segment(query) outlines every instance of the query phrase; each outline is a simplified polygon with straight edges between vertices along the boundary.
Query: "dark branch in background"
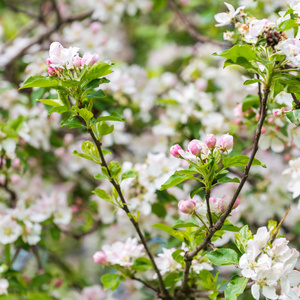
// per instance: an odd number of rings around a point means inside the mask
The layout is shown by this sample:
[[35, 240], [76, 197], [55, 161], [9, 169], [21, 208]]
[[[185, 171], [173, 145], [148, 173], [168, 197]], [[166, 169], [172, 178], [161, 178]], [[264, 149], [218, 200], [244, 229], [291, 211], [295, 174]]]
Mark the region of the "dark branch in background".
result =
[[200, 34], [196, 30], [193, 25], [180, 10], [177, 6], [173, 0], [168, 0], [168, 3], [170, 7], [175, 13], [190, 35], [191, 36], [196, 40], [201, 43], [208, 43], [216, 45], [223, 48], [229, 48], [230, 44], [225, 43], [215, 40], [211, 39]]
[[61, 22], [62, 18], [57, 4], [56, 0], [51, 0], [52, 5], [56, 15], [57, 21], [59, 23]]
[[14, 6], [10, 1], [10, 0], [6, 1], [5, 2], [6, 6], [11, 10], [13, 11], [13, 12], [26, 14], [28, 16], [35, 19], [39, 19], [39, 16], [34, 14], [29, 11], [31, 10], [27, 10]]
[[80, 21], [85, 19], [91, 16], [93, 12], [94, 11], [89, 11], [87, 12], [82, 13], [66, 18], [67, 19], [62, 19], [59, 21], [53, 26], [49, 28], [44, 27], [44, 32], [34, 37], [29, 41], [27, 45], [17, 51], [14, 56], [9, 59], [6, 63], [1, 66], [3, 68], [10, 66], [16, 59], [24, 55], [29, 48], [36, 44], [40, 44], [42, 43], [44, 39], [49, 39], [51, 35], [60, 29], [64, 26], [75, 21]]
[[118, 194], [123, 205], [123, 210], [125, 211], [134, 227], [145, 249], [150, 260], [157, 275], [160, 289], [160, 293], [159, 297], [163, 298], [164, 299], [172, 299], [165, 287], [161, 274], [156, 264], [153, 256], [148, 246], [144, 236], [140, 228], [138, 223], [132, 216], [129, 209], [125, 199], [122, 193], [120, 185], [112, 178], [111, 179], [111, 174], [105, 159], [102, 152], [102, 146], [101, 142], [97, 139], [92, 130], [93, 129], [88, 129], [88, 132], [96, 146], [100, 156], [101, 161], [101, 165], [106, 169], [110, 177], [110, 181], [111, 183], [114, 187]]
[[293, 100], [293, 101], [295, 104], [296, 109], [300, 109], [300, 102], [297, 98], [294, 93], [291, 93]]
[[[240, 177], [241, 178], [242, 178], [244, 173], [238, 169], [237, 168], [233, 168], [229, 167], [227, 170], [231, 173], [232, 173]], [[256, 179], [252, 176], [248, 175], [247, 181], [252, 185], [255, 185], [256, 183]]]
[[258, 144], [261, 134], [261, 130], [265, 119], [267, 114], [267, 101], [270, 91], [270, 87], [264, 87], [264, 95], [260, 104], [260, 109], [261, 113], [259, 121], [257, 127], [254, 140], [253, 147], [248, 163], [245, 167], [243, 176], [237, 189], [233, 196], [231, 201], [223, 215], [219, 219], [212, 228], [210, 228], [208, 233], [204, 240], [197, 246], [194, 250], [186, 252], [184, 258], [185, 262], [184, 275], [181, 287], [178, 293], [178, 297], [183, 297], [188, 287], [188, 276], [193, 257], [197, 255], [201, 250], [205, 248], [210, 241], [215, 232], [221, 229], [226, 219], [229, 215], [233, 208], [235, 202], [247, 179], [253, 161], [255, 156], [258, 149]]
[[210, 190], [207, 190], [206, 193], [205, 197], [207, 206], [207, 210], [209, 222], [210, 228], [213, 227], [212, 214], [211, 215], [210, 204], [209, 200], [210, 198]]
[[0, 184], [0, 188], [3, 188], [10, 196], [9, 207], [14, 208], [16, 207], [17, 200], [17, 196], [15, 192], [11, 189], [8, 186], [8, 181], [6, 177], [4, 184]]
[[70, 231], [59, 228], [61, 227], [56, 226], [62, 233], [68, 236], [74, 237], [73, 238], [78, 240], [89, 234], [90, 234], [96, 231], [102, 223], [102, 221], [100, 220], [96, 220], [93, 224], [93, 225], [90, 229], [86, 231], [81, 233], [77, 233]]

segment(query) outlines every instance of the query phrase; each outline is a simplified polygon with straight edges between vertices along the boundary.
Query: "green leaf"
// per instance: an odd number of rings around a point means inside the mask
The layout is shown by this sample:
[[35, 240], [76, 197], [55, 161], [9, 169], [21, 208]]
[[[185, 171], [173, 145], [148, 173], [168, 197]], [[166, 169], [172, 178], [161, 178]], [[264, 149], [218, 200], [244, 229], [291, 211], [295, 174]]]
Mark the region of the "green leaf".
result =
[[153, 10], [160, 10], [164, 8], [167, 4], [167, 0], [152, 0], [154, 1], [153, 6]]
[[55, 112], [58, 113], [62, 113], [66, 112], [70, 110], [68, 107], [64, 106], [61, 106], [57, 107], [52, 107], [50, 111], [49, 110], [49, 115]]
[[241, 277], [237, 275], [234, 275], [231, 279], [230, 283], [227, 286], [225, 290], [225, 299], [228, 300], [237, 300], [237, 297], [243, 293], [245, 289], [249, 279], [247, 278]]
[[61, 127], [65, 126], [69, 128], [69, 129], [78, 128], [79, 128], [83, 126], [81, 122], [76, 118], [74, 117], [70, 117], [69, 119], [65, 119], [61, 121]]
[[137, 173], [135, 170], [131, 170], [124, 172], [122, 175], [121, 180], [127, 179], [128, 178], [132, 178], [136, 177]]
[[101, 121], [101, 122], [94, 123], [92, 128], [94, 133], [99, 141], [102, 137], [102, 136], [110, 134], [114, 129], [114, 125], [109, 126], [105, 121]]
[[173, 286], [180, 280], [179, 273], [171, 273], [167, 275], [164, 279], [164, 283], [166, 287]]
[[37, 75], [39, 76], [30, 76], [23, 84], [19, 89], [29, 88], [34, 87], [47, 87], [54, 88], [58, 86], [59, 85], [59, 81], [55, 78], [47, 78], [43, 76]]
[[239, 258], [237, 253], [233, 250], [229, 248], [220, 248], [222, 249], [215, 250], [208, 253], [204, 256], [206, 257], [214, 264], [219, 266], [223, 265], [227, 265], [238, 264], [239, 262]]
[[178, 228], [195, 227], [199, 227], [199, 225], [197, 221], [192, 219], [187, 221], [177, 220], [176, 223], [171, 227], [174, 228]]
[[184, 264], [184, 256], [181, 254], [185, 252], [183, 249], [179, 249], [175, 251], [172, 254], [173, 259], [177, 262], [181, 264]]
[[205, 189], [205, 187], [198, 187], [194, 189], [190, 192], [190, 197], [192, 198], [201, 191]]
[[168, 233], [169, 234], [182, 242], [187, 243], [185, 242], [190, 241], [190, 238], [187, 232], [185, 231], [179, 231], [175, 230], [172, 228], [164, 224], [155, 224], [151, 226], [154, 227], [164, 231]]
[[277, 28], [281, 31], [285, 31], [295, 27], [298, 27], [299, 26], [298, 21], [297, 19], [290, 19], [286, 20], [280, 23], [279, 27]]
[[229, 183], [229, 182], [240, 183], [240, 181], [237, 177], [233, 178], [231, 178], [224, 176], [226, 177], [223, 177], [218, 180], [218, 184]]
[[154, 203], [153, 205], [152, 203], [152, 213], [153, 213], [159, 217], [160, 218], [165, 218], [167, 214], [167, 211], [163, 204], [158, 203]]
[[244, 85], [250, 85], [255, 83], [262, 82], [262, 80], [260, 79], [252, 79], [250, 80], [246, 80], [244, 83]]
[[114, 203], [112, 198], [111, 196], [107, 194], [107, 192], [101, 189], [97, 189], [91, 192], [97, 195], [97, 196], [105, 201], [112, 203]]
[[93, 118], [93, 113], [90, 111], [84, 108], [82, 108], [80, 109], [76, 107], [76, 110], [79, 114], [85, 121], [86, 123], [90, 122], [88, 121]]
[[65, 91], [59, 90], [58, 89], [58, 94], [59, 98], [63, 104], [64, 106], [69, 107], [70, 105], [68, 97], [68, 95]]
[[112, 112], [111, 115], [107, 116], [102, 116], [97, 118], [97, 122], [102, 121], [113, 121], [124, 122], [124, 118], [119, 114], [115, 112]]
[[122, 170], [121, 166], [116, 162], [115, 161], [111, 161], [108, 166], [109, 171], [110, 169], [111, 177], [114, 178], [118, 178]]
[[[224, 168], [226, 168], [234, 166], [239, 167], [243, 167], [247, 165], [249, 160], [249, 157], [245, 155], [236, 155], [238, 156], [229, 157], [225, 157], [222, 162], [224, 166]], [[251, 165], [259, 165], [265, 168], [266, 168], [266, 165], [262, 163], [258, 160], [255, 157]]]
[[60, 237], [60, 233], [61, 233], [60, 229], [57, 227], [52, 227], [50, 230], [50, 234], [53, 239], [57, 241], [59, 241]]
[[258, 108], [259, 106], [259, 97], [255, 95], [247, 95], [242, 101], [242, 111], [244, 112], [252, 108]]
[[238, 232], [242, 229], [230, 223], [230, 221], [226, 220], [225, 220], [224, 224], [221, 229], [222, 230], [234, 232]]
[[173, 186], [177, 185], [182, 182], [193, 177], [192, 175], [183, 174], [183, 172], [181, 171], [176, 171], [161, 187], [160, 191], [162, 191]]
[[100, 89], [99, 90], [89, 93], [85, 96], [85, 98], [92, 99], [99, 99], [105, 97], [105, 96], [104, 92]]
[[108, 177], [102, 174], [97, 174], [93, 176], [95, 177], [94, 178], [98, 180], [108, 179], [106, 178]]
[[49, 283], [52, 278], [53, 277], [49, 274], [45, 273], [44, 274], [38, 275], [31, 280], [30, 284], [32, 288], [38, 288], [42, 286], [44, 284]]
[[148, 258], [144, 257], [140, 257], [136, 259], [131, 267], [131, 269], [139, 271], [146, 271], [153, 268], [153, 266], [151, 262]]
[[286, 113], [286, 117], [294, 124], [298, 126], [300, 126], [300, 109], [296, 109], [298, 110], [293, 110], [289, 112]]
[[102, 77], [109, 74], [113, 72], [111, 69], [110, 71], [111, 65], [108, 64], [100, 61], [99, 61], [91, 67], [83, 77], [84, 81], [91, 82], [91, 81], [100, 77]]
[[227, 50], [226, 50], [219, 54], [219, 56], [227, 58], [224, 64], [224, 68], [229, 65], [233, 65], [233, 64], [241, 66], [250, 71], [255, 72], [259, 72], [259, 69], [255, 61], [257, 61], [256, 53], [252, 46], [250, 45], [236, 45]]
[[111, 288], [112, 292], [113, 291], [118, 288], [119, 285], [121, 280], [123, 281], [125, 280], [123, 276], [122, 275], [114, 274], [106, 274], [101, 277], [101, 281], [103, 285], [104, 290]]
[[239, 233], [243, 238], [248, 239], [246, 240], [252, 239], [253, 236], [251, 230], [250, 232], [249, 227], [250, 226], [247, 225], [243, 226], [241, 230], [240, 229]]
[[83, 141], [81, 148], [84, 153], [92, 158], [94, 162], [99, 163], [100, 163], [100, 158], [98, 150], [91, 141], [85, 141], [84, 143]]
[[35, 100], [43, 103], [44, 103], [44, 104], [56, 107], [63, 107], [63, 104], [60, 99], [39, 99]]
[[74, 150], [72, 154], [86, 159], [91, 160], [89, 161], [95, 162], [93, 158], [90, 156], [83, 153], [80, 153], [76, 150]]

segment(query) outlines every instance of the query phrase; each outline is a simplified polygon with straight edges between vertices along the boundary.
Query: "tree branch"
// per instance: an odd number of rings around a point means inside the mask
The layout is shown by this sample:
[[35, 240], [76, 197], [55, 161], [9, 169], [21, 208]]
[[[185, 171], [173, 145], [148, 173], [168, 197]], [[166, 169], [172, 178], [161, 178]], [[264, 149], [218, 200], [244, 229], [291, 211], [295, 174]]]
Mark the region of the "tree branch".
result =
[[211, 192], [210, 190], [206, 190], [206, 194], [205, 197], [207, 206], [207, 210], [208, 216], [210, 227], [211, 229], [213, 226], [212, 216], [211, 213], [209, 200], [210, 198], [210, 192]]
[[159, 292], [159, 290], [151, 285], [145, 281], [134, 276], [133, 276], [130, 278], [136, 281], [138, 281], [144, 284], [145, 286], [154, 291], [157, 293]]
[[261, 113], [259, 121], [257, 127], [252, 151], [248, 162], [244, 169], [244, 173], [239, 185], [230, 202], [226, 210], [219, 219], [209, 231], [207, 235], [201, 243], [197, 245], [195, 249], [191, 251], [187, 251], [184, 258], [185, 262], [186, 262], [184, 272], [185, 275], [179, 292], [179, 296], [185, 288], [186, 290], [187, 285], [188, 275], [191, 264], [193, 257], [197, 255], [201, 250], [205, 248], [210, 241], [215, 232], [221, 229], [226, 219], [232, 210], [235, 202], [247, 179], [253, 161], [255, 156], [258, 149], [258, 144], [261, 134], [261, 130], [265, 119], [267, 114], [267, 102], [270, 91], [270, 87], [264, 87], [264, 95], [260, 105], [261, 105]]
[[9, 66], [18, 58], [25, 54], [27, 50], [33, 46], [34, 45], [39, 44], [45, 39], [49, 39], [51, 35], [60, 29], [64, 26], [75, 21], [78, 21], [83, 20], [91, 16], [93, 12], [94, 11], [90, 11], [82, 13], [81, 13], [62, 20], [50, 28], [44, 27], [44, 32], [37, 36], [32, 38], [28, 43], [27, 45], [17, 51], [16, 52], [10, 59], [1, 65], [1, 67], [5, 68]]
[[291, 93], [293, 100], [293, 101], [295, 104], [296, 109], [300, 109], [300, 102], [297, 98], [294, 93]]
[[[110, 181], [116, 190], [120, 198], [123, 205], [123, 209], [126, 213], [134, 227], [144, 247], [156, 273], [158, 278], [160, 290], [161, 294], [159, 296], [165, 299], [171, 299], [171, 297], [165, 287], [162, 277], [158, 268], [156, 264], [153, 256], [148, 247], [147, 243], [143, 234], [140, 229], [139, 225], [136, 221], [132, 216], [129, 209], [125, 199], [122, 193], [120, 185], [112, 178], [110, 178]], [[100, 157], [101, 161], [101, 165], [105, 167], [110, 177], [111, 177], [111, 174], [109, 169], [102, 152], [102, 146], [101, 142], [97, 139], [92, 130], [93, 129], [88, 129], [88, 132], [92, 138], [98, 150]]]
[[196, 40], [201, 43], [208, 43], [213, 44], [219, 46], [223, 48], [228, 48], [230, 47], [228, 44], [215, 40], [208, 38], [198, 33], [194, 27], [190, 22], [180, 10], [177, 6], [173, 0], [168, 0], [168, 3], [170, 7], [175, 13], [190, 35], [191, 36]]
[[17, 201], [17, 196], [15, 192], [11, 189], [8, 186], [8, 181], [6, 177], [4, 184], [0, 184], [0, 188], [2, 188], [8, 193], [9, 193], [10, 196], [9, 207], [14, 208], [16, 207]]

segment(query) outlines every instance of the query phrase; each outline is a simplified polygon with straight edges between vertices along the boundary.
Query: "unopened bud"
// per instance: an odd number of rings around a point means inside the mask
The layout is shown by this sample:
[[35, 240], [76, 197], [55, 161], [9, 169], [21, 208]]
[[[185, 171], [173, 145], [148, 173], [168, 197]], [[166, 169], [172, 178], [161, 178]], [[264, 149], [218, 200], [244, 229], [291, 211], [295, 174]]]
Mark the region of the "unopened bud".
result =
[[196, 205], [196, 203], [194, 201], [190, 200], [181, 200], [180, 202], [179, 200], [178, 207], [179, 211], [180, 211], [186, 214], [191, 214], [195, 211]]
[[212, 134], [208, 134], [205, 139], [205, 143], [209, 149], [211, 149], [215, 148], [216, 143], [217, 141], [216, 137]]
[[101, 251], [96, 252], [93, 256], [93, 259], [95, 263], [102, 264], [106, 264], [107, 262], [107, 258], [105, 252]]
[[181, 147], [181, 146], [177, 144], [175, 145], [173, 145], [170, 149], [170, 151], [171, 155], [177, 158], [180, 158], [181, 156], [178, 151], [183, 149]]

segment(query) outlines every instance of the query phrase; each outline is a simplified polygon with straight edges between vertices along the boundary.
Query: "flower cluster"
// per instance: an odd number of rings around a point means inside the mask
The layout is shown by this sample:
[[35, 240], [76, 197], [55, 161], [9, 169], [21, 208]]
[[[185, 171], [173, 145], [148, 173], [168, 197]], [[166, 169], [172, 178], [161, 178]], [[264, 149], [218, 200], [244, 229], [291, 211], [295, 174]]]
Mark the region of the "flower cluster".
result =
[[48, 68], [48, 72], [50, 76], [54, 76], [62, 74], [62, 70], [67, 69], [67, 70], [76, 69], [86, 66], [91, 66], [96, 63], [99, 59], [99, 55], [95, 53], [94, 54], [88, 53], [84, 53], [82, 57], [80, 57], [78, 51], [81, 50], [77, 47], [73, 47], [65, 48], [58, 42], [53, 42], [50, 46], [49, 57], [46, 61]]
[[182, 158], [188, 161], [197, 162], [195, 161], [206, 160], [210, 155], [214, 155], [213, 154], [214, 149], [218, 149], [222, 152], [228, 152], [232, 149], [233, 145], [233, 137], [228, 134], [222, 135], [218, 144], [216, 137], [212, 134], [208, 134], [205, 139], [205, 143], [199, 140], [193, 140], [188, 143], [188, 148], [185, 152], [181, 147], [181, 146], [177, 144], [171, 147], [170, 150], [171, 155], [178, 158]]
[[253, 297], [258, 300], [260, 297], [260, 288], [262, 291], [263, 295], [269, 299], [277, 299], [276, 288], [279, 284], [284, 292], [291, 299], [299, 299], [292, 289], [300, 283], [300, 272], [294, 269], [300, 253], [295, 249], [290, 249], [288, 246], [288, 241], [284, 238], [277, 238], [270, 244], [271, 235], [266, 227], [260, 227], [254, 237], [248, 241], [246, 253], [242, 255], [239, 262], [239, 266], [242, 270], [241, 272], [244, 277], [250, 278], [256, 282], [251, 288]]
[[125, 267], [132, 266], [136, 258], [143, 256], [145, 254], [143, 245], [139, 244], [136, 238], [128, 238], [124, 243], [120, 242], [116, 242], [111, 245], [105, 245], [102, 247], [103, 251], [99, 251], [94, 254], [93, 258], [95, 263], [102, 264], [106, 264], [106, 263], [114, 265], [119, 265]]

